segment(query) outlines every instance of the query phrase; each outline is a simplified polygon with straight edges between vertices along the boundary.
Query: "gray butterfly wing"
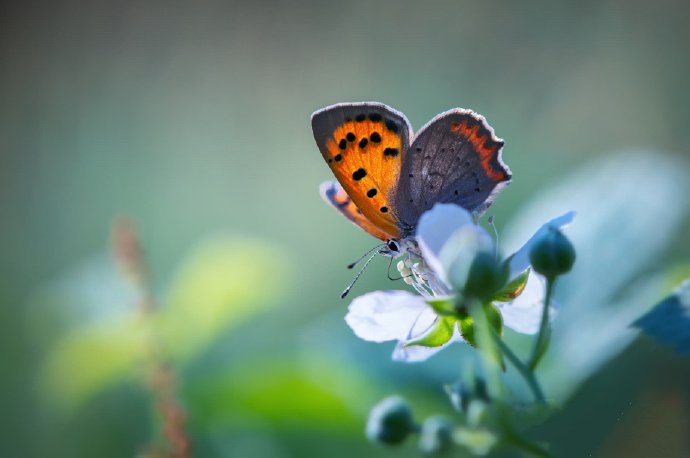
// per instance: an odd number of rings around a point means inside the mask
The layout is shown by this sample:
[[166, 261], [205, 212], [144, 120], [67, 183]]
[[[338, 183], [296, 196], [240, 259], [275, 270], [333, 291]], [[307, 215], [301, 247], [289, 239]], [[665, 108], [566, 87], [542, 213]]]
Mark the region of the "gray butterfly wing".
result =
[[401, 173], [394, 200], [399, 218], [409, 233], [413, 230], [421, 214], [432, 208], [435, 203], [455, 203], [476, 214], [480, 214], [488, 208], [499, 191], [511, 181], [511, 172], [501, 157], [503, 141], [495, 136], [493, 130], [483, 117], [469, 110], [455, 109], [438, 115], [419, 131], [403, 161]]

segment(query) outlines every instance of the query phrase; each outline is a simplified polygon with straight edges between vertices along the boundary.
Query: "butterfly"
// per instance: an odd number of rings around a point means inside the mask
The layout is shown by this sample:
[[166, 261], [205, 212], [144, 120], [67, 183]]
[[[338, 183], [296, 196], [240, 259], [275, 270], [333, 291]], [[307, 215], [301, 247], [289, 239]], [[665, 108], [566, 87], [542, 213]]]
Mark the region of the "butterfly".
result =
[[314, 112], [311, 117], [312, 128], [317, 147], [338, 181], [321, 183], [320, 190], [322, 197], [353, 223], [384, 243], [378, 253], [394, 258], [406, 252], [416, 252], [414, 237], [416, 225], [421, 215], [438, 203], [454, 203], [479, 216], [491, 205], [499, 191], [510, 182], [512, 174], [501, 158], [504, 141], [496, 137], [493, 130], [482, 116], [470, 110], [456, 108], [437, 115], [415, 134], [404, 114], [384, 104], [376, 102], [334, 104]]

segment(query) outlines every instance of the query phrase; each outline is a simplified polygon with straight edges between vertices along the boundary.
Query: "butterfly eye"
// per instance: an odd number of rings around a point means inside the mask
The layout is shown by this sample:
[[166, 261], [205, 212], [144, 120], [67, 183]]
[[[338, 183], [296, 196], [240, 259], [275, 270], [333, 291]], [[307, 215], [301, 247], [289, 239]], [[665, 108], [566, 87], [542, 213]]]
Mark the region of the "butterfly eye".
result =
[[388, 248], [393, 252], [399, 252], [400, 248], [398, 243], [394, 240], [389, 240], [387, 243]]

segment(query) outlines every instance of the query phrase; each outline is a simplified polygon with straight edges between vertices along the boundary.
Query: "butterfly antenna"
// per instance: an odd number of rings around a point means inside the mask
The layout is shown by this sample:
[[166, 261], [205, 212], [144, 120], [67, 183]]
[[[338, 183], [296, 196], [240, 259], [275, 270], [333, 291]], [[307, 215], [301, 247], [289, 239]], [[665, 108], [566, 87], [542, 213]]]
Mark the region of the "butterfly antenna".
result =
[[386, 244], [379, 244], [369, 250], [354, 262], [348, 265], [347, 267], [348, 269], [352, 269], [364, 259], [372, 253], [373, 251], [378, 250], [384, 246]]
[[[372, 255], [371, 256], [364, 264], [362, 267], [344, 291], [343, 291], [341, 295], [341, 299], [345, 298], [350, 291], [353, 286], [376, 255], [380, 254], [380, 251], [378, 251]], [[374, 250], [370, 250], [370, 252], [372, 251]]]
[[494, 222], [493, 216], [488, 217], [488, 224], [492, 227], [495, 238], [495, 255], [496, 259], [498, 259], [499, 247], [499, 236], [496, 228]]

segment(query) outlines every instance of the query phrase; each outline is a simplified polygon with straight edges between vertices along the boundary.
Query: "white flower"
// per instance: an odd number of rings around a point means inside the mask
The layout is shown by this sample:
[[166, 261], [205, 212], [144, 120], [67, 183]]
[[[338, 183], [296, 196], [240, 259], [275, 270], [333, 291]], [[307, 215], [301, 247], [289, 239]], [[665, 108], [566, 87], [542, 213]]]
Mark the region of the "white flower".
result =
[[[408, 281], [420, 294], [403, 291], [378, 291], [366, 294], [353, 300], [345, 319], [357, 336], [365, 340], [376, 342], [396, 340], [398, 343], [393, 354], [393, 359], [410, 362], [422, 361], [454, 342], [464, 340], [455, 324], [451, 338], [444, 345], [433, 347], [409, 344], [417, 341], [428, 333], [439, 317], [427, 302], [430, 299], [453, 295], [450, 277], [455, 285], [462, 284], [462, 279], [466, 279], [473, 261], [478, 253], [496, 251], [492, 237], [480, 226], [475, 223], [470, 213], [455, 204], [437, 204], [420, 218], [416, 235], [418, 254], [413, 248], [399, 267], [402, 272], [412, 275]], [[519, 296], [510, 302], [495, 303], [502, 315], [504, 325], [520, 333], [533, 334], [538, 331], [544, 295], [543, 279], [537, 274], [530, 272], [525, 288]], [[559, 228], [571, 222], [575, 212], [569, 212], [544, 224], [527, 243], [508, 259], [510, 282], [529, 268], [529, 250], [536, 239], [550, 226]]]

